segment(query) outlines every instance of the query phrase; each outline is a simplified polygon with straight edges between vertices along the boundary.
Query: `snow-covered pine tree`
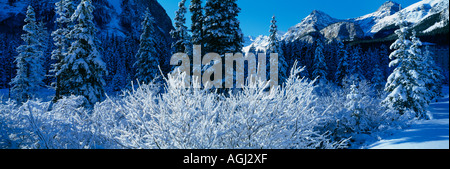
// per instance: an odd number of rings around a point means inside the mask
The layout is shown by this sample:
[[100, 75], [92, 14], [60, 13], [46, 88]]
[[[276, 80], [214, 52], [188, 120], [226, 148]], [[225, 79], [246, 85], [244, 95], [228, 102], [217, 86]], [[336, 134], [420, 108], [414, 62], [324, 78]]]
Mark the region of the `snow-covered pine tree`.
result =
[[325, 57], [323, 53], [323, 44], [321, 40], [319, 39], [317, 39], [316, 44], [317, 46], [315, 50], [314, 61], [313, 70], [314, 70], [312, 74], [313, 78], [317, 78], [317, 82], [321, 84], [323, 84], [327, 81], [326, 77], [327, 73], [326, 74], [327, 67], [325, 61]]
[[206, 4], [204, 8], [205, 12], [205, 16], [203, 22], [203, 29], [204, 37], [203, 35], [204, 49], [205, 53], [214, 52], [223, 55], [226, 53], [234, 53], [241, 52], [243, 44], [243, 36], [242, 32], [240, 28], [240, 23], [237, 18], [240, 11], [240, 9], [237, 5], [236, 0], [207, 0]]
[[62, 90], [60, 94], [63, 95], [77, 95], [84, 96], [91, 105], [99, 101], [103, 98], [105, 82], [103, 78], [106, 74], [106, 64], [102, 61], [101, 56], [98, 50], [98, 40], [96, 37], [97, 30], [93, 21], [94, 18], [92, 13], [94, 9], [91, 0], [82, 0], [71, 17], [72, 22], [77, 21], [77, 23], [68, 34], [68, 38], [74, 40], [68, 50], [67, 56], [65, 57], [63, 62], [65, 63], [57, 74], [64, 72], [63, 77], [59, 80], [67, 90]]
[[191, 22], [192, 20], [191, 29], [192, 35], [191, 39], [191, 43], [194, 45], [201, 45], [203, 48], [202, 43], [203, 45], [203, 22], [204, 18], [202, 4], [202, 0], [191, 0], [191, 4], [189, 8], [190, 11], [192, 15], [191, 16]]
[[404, 64], [409, 67], [408, 75], [412, 77], [413, 84], [412, 91], [412, 96], [411, 96], [414, 100], [413, 109], [416, 113], [416, 116], [420, 118], [427, 118], [426, 112], [428, 107], [428, 105], [431, 101], [432, 91], [428, 90], [425, 85], [427, 81], [431, 82], [432, 80], [427, 74], [427, 70], [429, 69], [428, 65], [424, 64], [423, 59], [423, 54], [421, 49], [422, 43], [419, 38], [418, 39], [414, 30], [410, 39], [412, 43], [408, 51], [408, 58]]
[[361, 47], [359, 46], [357, 46], [353, 48], [351, 54], [351, 62], [350, 76], [349, 74], [350, 81], [359, 82], [365, 79], [365, 78], [363, 74], [362, 64], [363, 66], [362, 59], [363, 53]]
[[422, 80], [421, 80], [419, 56], [417, 52], [419, 43], [415, 42], [414, 44], [406, 38], [408, 27], [402, 13], [400, 13], [400, 18], [397, 24], [400, 28], [394, 32], [398, 35], [398, 39], [391, 45], [391, 49], [394, 50], [390, 55], [390, 59], [392, 60], [388, 66], [392, 67], [396, 66], [392, 74], [388, 77], [385, 89], [388, 95], [382, 103], [387, 108], [402, 115], [406, 114], [415, 116], [419, 118], [427, 118], [426, 111], [427, 105], [427, 100], [424, 96], [426, 89]]
[[151, 12], [147, 9], [144, 16], [144, 20], [142, 23], [142, 33], [140, 39], [140, 47], [136, 56], [136, 63], [133, 65], [136, 69], [136, 73], [135, 78], [141, 82], [148, 84], [157, 76], [159, 72], [158, 69], [159, 63], [157, 55], [157, 52], [155, 47], [157, 43], [155, 37], [154, 20], [150, 13]]
[[225, 49], [226, 45], [226, 41], [225, 36], [228, 34], [225, 31], [225, 17], [226, 15], [223, 10], [224, 6], [224, 1], [220, 0], [207, 0], [204, 8], [205, 12], [205, 16], [203, 22], [203, 31], [204, 53], [208, 53], [213, 52], [223, 55], [226, 53]]
[[172, 42], [173, 53], [179, 53], [177, 52], [185, 53], [189, 55], [190, 55], [192, 50], [191, 39], [190, 35], [188, 34], [188, 30], [185, 24], [186, 20], [185, 15], [187, 11], [185, 5], [186, 0], [181, 0], [178, 5], [179, 9], [176, 11], [176, 15], [174, 19], [175, 21], [175, 29], [170, 32], [171, 35], [174, 40], [174, 42]]
[[372, 84], [373, 87], [378, 91], [382, 90], [384, 88], [386, 81], [382, 71], [380, 68], [378, 64], [375, 64], [373, 71], [373, 76], [371, 80]]
[[373, 77], [373, 73], [372, 71], [374, 67], [374, 65], [378, 63], [377, 56], [378, 56], [377, 51], [370, 47], [369, 49], [365, 51], [363, 55], [362, 64], [363, 76], [368, 80], [372, 79]]
[[39, 83], [40, 88], [46, 84], [42, 81], [46, 78], [45, 77], [48, 69], [45, 69], [44, 65], [47, 64], [49, 54], [48, 54], [47, 50], [50, 45], [49, 44], [49, 34], [44, 22], [40, 21], [41, 22], [37, 22], [37, 37], [39, 42], [38, 43], [39, 56], [36, 61], [38, 63], [34, 65], [34, 68], [36, 73], [34, 77], [36, 82]]
[[17, 102], [21, 103], [25, 101], [34, 97], [39, 89], [43, 84], [41, 75], [42, 69], [38, 69], [42, 63], [40, 61], [42, 50], [38, 48], [41, 48], [39, 33], [39, 29], [38, 25], [36, 21], [35, 13], [33, 7], [28, 6], [25, 20], [24, 20], [26, 24], [24, 25], [23, 29], [25, 33], [21, 37], [24, 42], [24, 44], [18, 47], [17, 50], [18, 54], [15, 59], [16, 64], [17, 68], [17, 73], [15, 77], [11, 80], [12, 92]]
[[349, 63], [348, 52], [346, 49], [345, 45], [340, 41], [338, 41], [338, 55], [339, 61], [337, 69], [335, 76], [336, 82], [338, 85], [342, 86], [342, 81], [348, 74], [349, 76]]
[[[280, 43], [277, 37], [277, 33], [278, 31], [276, 23], [277, 23], [275, 16], [273, 16], [271, 21], [269, 40], [269, 44], [267, 48], [268, 57], [270, 60], [270, 53], [277, 53], [278, 55], [278, 75], [279, 83], [282, 84], [288, 77], [288, 65], [284, 56], [284, 54], [282, 50], [281, 51]], [[269, 65], [270, 61], [266, 63]], [[266, 69], [269, 70], [271, 69]]]
[[424, 73], [426, 76], [427, 74], [429, 80], [425, 82], [425, 85], [427, 89], [431, 91], [430, 99], [434, 100], [435, 99], [436, 99], [442, 95], [442, 86], [445, 79], [441, 72], [442, 72], [442, 70], [435, 62], [433, 56], [434, 54], [429, 50], [429, 46], [425, 46], [425, 50], [423, 54], [423, 57], [422, 64], [426, 66], [427, 67]]
[[125, 61], [124, 58], [120, 57], [116, 57], [118, 58], [117, 64], [117, 68], [112, 80], [113, 86], [113, 91], [121, 91], [127, 84], [128, 83], [127, 78], [127, 74], [125, 65]]
[[347, 96], [347, 102], [345, 105], [346, 108], [351, 112], [351, 116], [354, 117], [356, 117], [357, 123], [359, 120], [359, 116], [363, 113], [362, 106], [360, 105], [362, 97], [360, 93], [359, 93], [355, 84], [351, 84], [353, 85], [350, 85], [350, 92]]
[[237, 0], [224, 0], [224, 11], [226, 15], [225, 25], [226, 31], [225, 30], [226, 34], [227, 49], [224, 51], [231, 53], [235, 53], [242, 52], [243, 44], [244, 40], [242, 31], [240, 27], [240, 21], [238, 20], [238, 16], [241, 10], [241, 8], [239, 8], [237, 4]]
[[58, 27], [53, 33], [52, 31], [53, 40], [55, 43], [55, 48], [52, 52], [51, 58], [56, 61], [52, 66], [52, 70], [49, 71], [56, 77], [56, 82], [52, 83], [52, 86], [55, 87], [55, 96], [53, 101], [57, 101], [61, 98], [60, 91], [63, 88], [60, 82], [62, 72], [59, 74], [55, 73], [60, 71], [62, 66], [66, 63], [63, 62], [68, 48], [68, 42], [67, 35], [69, 31], [68, 28], [68, 24], [72, 21], [70, 20], [71, 14], [69, 13], [68, 4], [73, 2], [66, 0], [60, 0], [55, 3], [55, 12], [58, 17], [55, 21]]

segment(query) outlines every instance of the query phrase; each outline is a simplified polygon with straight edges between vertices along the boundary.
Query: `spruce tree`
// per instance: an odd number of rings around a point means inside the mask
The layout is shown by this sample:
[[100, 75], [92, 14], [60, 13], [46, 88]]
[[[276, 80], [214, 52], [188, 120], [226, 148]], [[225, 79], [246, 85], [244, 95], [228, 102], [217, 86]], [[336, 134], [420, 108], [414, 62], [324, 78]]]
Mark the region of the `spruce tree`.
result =
[[345, 107], [351, 112], [351, 116], [356, 118], [356, 122], [358, 123], [359, 122], [359, 118], [363, 113], [363, 105], [359, 104], [361, 103], [362, 95], [359, 93], [357, 88], [355, 84], [351, 84], [353, 85], [350, 85], [350, 92], [347, 96], [347, 102], [345, 103]]
[[413, 43], [406, 38], [408, 28], [401, 12], [399, 22], [396, 24], [401, 27], [395, 32], [399, 38], [390, 46], [393, 51], [390, 56], [391, 61], [389, 65], [391, 67], [396, 67], [391, 75], [388, 77], [385, 89], [388, 95], [382, 103], [387, 108], [402, 115], [404, 114], [413, 115], [419, 118], [427, 118], [426, 113], [426, 109], [428, 105], [427, 100], [424, 96], [426, 89], [421, 78], [421, 71], [420, 73], [421, 66], [419, 61], [420, 57], [418, 49], [420, 45], [417, 41]]
[[321, 84], [325, 83], [328, 80], [326, 79], [327, 73], [326, 74], [327, 67], [325, 61], [325, 57], [323, 53], [323, 45], [320, 39], [319, 38], [316, 42], [317, 46], [315, 51], [314, 60], [313, 70], [314, 70], [312, 74], [313, 78], [318, 78], [317, 82]]
[[350, 70], [350, 81], [358, 82], [364, 80], [365, 78], [363, 74], [363, 68], [362, 70], [363, 63], [362, 58], [363, 53], [361, 47], [357, 46], [352, 49], [351, 58], [351, 62], [352, 67]]
[[48, 69], [49, 68], [45, 69], [44, 65], [47, 65], [48, 62], [46, 62], [49, 56], [47, 52], [48, 46], [49, 46], [48, 42], [49, 36], [47, 29], [44, 22], [40, 21], [41, 22], [37, 22], [37, 37], [38, 43], [37, 48], [39, 52], [38, 58], [36, 58], [36, 64], [33, 66], [35, 70], [35, 75], [33, 75], [34, 81], [38, 83], [40, 85], [37, 87], [41, 87], [45, 86], [44, 80]]
[[420, 79], [425, 83], [425, 87], [427, 90], [425, 93], [428, 104], [437, 97], [439, 96], [441, 91], [443, 78], [438, 67], [436, 65], [431, 53], [426, 47], [425, 52], [422, 52], [422, 43], [413, 30], [411, 38], [412, 45], [409, 51], [414, 58], [412, 59], [417, 60], [418, 70], [421, 76]]
[[34, 9], [30, 6], [28, 6], [25, 22], [23, 29], [25, 33], [21, 37], [24, 42], [24, 44], [18, 47], [17, 50], [18, 54], [15, 59], [17, 69], [17, 73], [15, 77], [11, 80], [12, 92], [16, 100], [20, 103], [24, 102], [29, 99], [33, 98], [37, 93], [41, 86], [43, 86], [42, 77], [42, 70], [41, 61], [42, 49], [39, 48], [42, 47], [39, 35], [39, 27], [36, 20]]
[[190, 42], [190, 37], [188, 33], [187, 27], [185, 25], [186, 20], [185, 16], [186, 12], [185, 4], [186, 0], [181, 0], [182, 1], [178, 3], [179, 8], [176, 12], [176, 15], [174, 19], [175, 21], [175, 29], [170, 32], [171, 35], [174, 40], [173, 44], [172, 42], [173, 53], [178, 53], [178, 52], [190, 54], [192, 50], [192, 46]]
[[52, 33], [53, 39], [55, 43], [55, 48], [52, 52], [51, 58], [57, 62], [52, 65], [52, 70], [49, 71], [56, 77], [56, 82], [51, 84], [55, 89], [55, 96], [53, 100], [54, 102], [61, 98], [60, 91], [65, 88], [61, 85], [61, 79], [63, 72], [60, 72], [62, 66], [67, 64], [63, 62], [69, 47], [69, 41], [67, 35], [69, 32], [69, 25], [71, 22], [71, 16], [72, 9], [68, 9], [73, 7], [72, 2], [67, 0], [60, 0], [55, 3], [55, 12], [58, 17], [55, 21], [58, 28]]
[[[280, 83], [284, 82], [288, 75], [288, 65], [284, 56], [284, 54], [282, 50], [281, 51], [280, 43], [277, 37], [277, 33], [278, 31], [276, 23], [277, 22], [275, 16], [273, 16], [271, 22], [271, 24], [269, 32], [270, 32], [269, 39], [269, 44], [267, 48], [267, 50], [268, 54], [273, 53], [277, 53], [278, 55], [278, 69], [279, 83]], [[270, 54], [268, 58], [270, 59]], [[271, 69], [266, 69], [269, 70]]]
[[68, 38], [74, 40], [71, 45], [66, 56], [63, 61], [65, 63], [61, 68], [60, 72], [65, 72], [60, 80], [60, 81], [68, 90], [61, 91], [60, 95], [77, 95], [84, 96], [91, 105], [99, 101], [103, 98], [104, 91], [103, 87], [105, 84], [103, 77], [106, 73], [106, 64], [102, 61], [101, 56], [98, 50], [98, 40], [96, 37], [97, 30], [93, 21], [94, 18], [92, 13], [94, 9], [91, 0], [82, 0], [75, 11], [71, 18], [72, 22], [77, 21], [77, 23], [68, 34]]
[[142, 33], [140, 39], [140, 47], [136, 56], [136, 61], [134, 65], [136, 69], [136, 79], [144, 83], [150, 83], [158, 74], [158, 67], [159, 63], [157, 55], [157, 52], [155, 47], [157, 43], [155, 37], [155, 31], [154, 26], [155, 22], [148, 9], [147, 9], [144, 17], [144, 21], [142, 23]]
[[191, 29], [192, 35], [191, 40], [191, 44], [196, 45], [201, 45], [203, 48], [203, 23], [204, 17], [202, 5], [202, 0], [191, 0], [191, 4], [189, 8], [190, 11], [192, 15], [191, 16], [191, 22], [192, 20]]
[[225, 20], [225, 14], [222, 7], [224, 1], [220, 0], [207, 0], [204, 8], [205, 12], [205, 15], [203, 23], [204, 37], [203, 35], [204, 45], [204, 49], [205, 53], [215, 52], [222, 55], [226, 53], [224, 49], [225, 45], [226, 45], [225, 40], [225, 35], [226, 35], [224, 22]]
[[375, 66], [373, 70], [373, 76], [371, 80], [371, 81], [373, 85], [373, 86], [377, 91], [382, 90], [386, 82], [383, 73], [378, 64], [375, 64]]
[[348, 52], [345, 47], [343, 43], [340, 41], [338, 41], [338, 47], [339, 47], [338, 51], [338, 55], [339, 61], [337, 69], [335, 76], [336, 82], [338, 85], [342, 86], [342, 81], [349, 73], [349, 63]]
[[224, 0], [224, 8], [225, 6], [224, 13], [226, 14], [225, 27], [228, 30], [224, 31], [227, 33], [226, 37], [227, 47], [226, 52], [233, 53], [235, 53], [242, 52], [243, 44], [244, 40], [242, 31], [240, 27], [240, 21], [238, 20], [238, 16], [241, 10], [241, 8], [239, 8], [237, 4], [237, 0]]
[[429, 46], [426, 46], [423, 55], [422, 64], [427, 67], [426, 68], [424, 72], [424, 73], [427, 77], [425, 78], [428, 79], [425, 83], [426, 88], [431, 91], [430, 96], [431, 101], [436, 99], [442, 95], [442, 86], [444, 81], [444, 77], [441, 72], [442, 72], [442, 70], [435, 62], [433, 56], [434, 54], [429, 50]]
[[243, 35], [240, 27], [240, 23], [237, 18], [240, 11], [240, 9], [237, 5], [236, 0], [208, 0], [204, 8], [205, 12], [205, 16], [203, 22], [204, 37], [203, 35], [204, 49], [205, 53], [214, 52], [223, 55], [226, 53], [234, 53], [241, 52], [242, 48], [243, 39]]

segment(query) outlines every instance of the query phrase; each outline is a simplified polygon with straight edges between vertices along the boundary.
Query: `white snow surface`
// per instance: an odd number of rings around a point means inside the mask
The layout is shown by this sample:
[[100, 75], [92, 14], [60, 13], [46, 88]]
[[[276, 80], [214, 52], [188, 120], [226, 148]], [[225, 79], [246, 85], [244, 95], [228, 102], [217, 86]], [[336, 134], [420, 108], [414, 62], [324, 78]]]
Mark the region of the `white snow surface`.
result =
[[400, 131], [396, 132], [392, 135], [388, 137], [382, 139], [368, 146], [369, 149], [449, 149], [449, 88], [450, 87], [446, 86], [442, 89], [446, 96], [438, 100], [438, 102], [430, 104], [430, 111], [433, 118], [430, 120], [415, 121], [410, 127]]

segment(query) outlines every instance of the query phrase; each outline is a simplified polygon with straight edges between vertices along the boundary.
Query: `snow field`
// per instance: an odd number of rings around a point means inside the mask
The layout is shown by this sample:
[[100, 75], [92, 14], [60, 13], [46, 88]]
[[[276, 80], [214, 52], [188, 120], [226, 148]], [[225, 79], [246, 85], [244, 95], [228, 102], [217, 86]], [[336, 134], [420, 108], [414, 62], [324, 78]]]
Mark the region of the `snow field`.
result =
[[388, 136], [368, 146], [368, 148], [373, 149], [448, 149], [449, 147], [449, 87], [447, 86], [443, 88], [443, 92], [446, 96], [438, 100], [438, 102], [430, 104], [430, 111], [433, 118], [430, 120], [418, 121], [414, 122], [411, 126], [403, 130], [398, 131], [391, 136]]

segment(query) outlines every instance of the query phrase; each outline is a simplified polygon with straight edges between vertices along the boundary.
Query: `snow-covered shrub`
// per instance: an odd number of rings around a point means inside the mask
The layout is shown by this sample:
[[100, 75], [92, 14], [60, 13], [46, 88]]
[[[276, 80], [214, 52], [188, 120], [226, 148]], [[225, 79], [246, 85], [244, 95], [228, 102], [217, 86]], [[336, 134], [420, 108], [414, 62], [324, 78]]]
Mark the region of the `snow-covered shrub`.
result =
[[11, 120], [11, 112], [13, 112], [16, 107], [17, 106], [15, 102], [10, 100], [6, 101], [0, 100], [0, 147], [1, 149], [10, 148], [17, 148], [17, 144], [18, 146], [20, 144], [20, 140], [14, 139], [10, 139], [10, 133], [15, 133], [16, 137], [21, 137], [20, 130], [16, 130], [15, 128], [10, 128], [11, 124], [14, 124], [14, 121]]
[[175, 74], [169, 75], [164, 93], [156, 94], [154, 84], [144, 85], [125, 93], [123, 99], [114, 99], [110, 98], [95, 107], [94, 114], [98, 119], [98, 123], [102, 125], [102, 135], [109, 136], [122, 148], [196, 148], [200, 149], [223, 148], [335, 148], [341, 146], [340, 142], [331, 142], [327, 139], [326, 134], [315, 130], [324, 112], [318, 111], [314, 108], [316, 99], [312, 92], [314, 88], [313, 83], [295, 76], [302, 70], [295, 67], [283, 88], [273, 88], [268, 91], [264, 90], [270, 84], [262, 82], [254, 83], [244, 87], [241, 92], [229, 92], [227, 97], [221, 94], [202, 89], [184, 88], [184, 74]]
[[367, 81], [364, 80], [350, 85], [344, 85], [343, 89], [337, 88], [334, 89], [329, 96], [320, 97], [317, 102], [320, 105], [325, 105], [321, 107], [319, 105], [317, 109], [326, 109], [325, 119], [323, 122], [323, 128], [319, 129], [324, 132], [328, 131], [330, 134], [330, 140], [335, 141], [346, 139], [350, 139], [350, 145], [360, 145], [369, 137], [376, 137], [377, 133], [388, 129], [402, 127], [407, 123], [409, 119], [403, 117], [393, 112], [387, 111], [381, 104], [383, 96], [378, 96], [378, 95]]
[[[184, 83], [184, 78], [177, 76], [169, 76], [167, 81], [166, 92], [159, 95], [155, 92], [156, 88], [155, 84], [142, 84], [137, 89], [133, 88], [131, 91], [127, 91], [122, 99], [114, 99], [110, 98], [95, 107], [94, 112], [103, 126], [104, 132], [116, 141], [124, 148], [161, 148], [165, 149], [172, 148], [211, 148], [212, 141], [208, 141], [208, 138], [214, 139], [207, 131], [214, 131], [214, 125], [208, 124], [208, 120], [212, 120], [211, 116], [217, 106], [216, 95], [207, 91], [181, 88]], [[221, 110], [218, 107], [217, 111]]]
[[52, 110], [49, 110], [51, 102], [42, 102], [38, 100], [30, 100], [19, 106], [12, 102], [8, 102], [0, 104], [0, 108], [2, 123], [2, 141], [0, 141], [1, 146], [5, 148], [22, 148], [45, 149], [75, 149], [98, 148], [97, 144], [104, 144], [98, 142], [95, 136], [95, 130], [86, 109], [81, 106], [85, 101], [85, 97], [77, 96], [79, 97], [73, 96], [61, 99], [52, 106]]
[[[175, 73], [169, 75], [163, 89], [153, 82], [139, 85], [123, 92], [121, 97], [109, 97], [104, 101], [88, 108], [83, 107], [86, 98], [73, 96], [64, 98], [55, 103], [31, 100], [19, 105], [12, 101], [0, 102], [0, 148], [48, 148], [55, 149], [72, 148], [76, 149], [97, 148], [119, 149], [123, 148], [164, 149], [223, 149], [250, 149], [333, 148], [359, 147], [367, 139], [376, 137], [378, 133], [394, 128], [401, 127], [409, 121], [408, 114], [400, 115], [393, 111], [386, 110], [380, 103], [384, 97], [377, 95], [366, 81], [356, 82], [352, 85], [346, 85], [342, 88], [330, 85], [321, 90], [330, 92], [326, 94], [316, 92], [315, 82], [298, 76], [302, 69], [294, 66], [289, 77], [282, 87], [277, 87], [267, 90], [269, 83], [265, 82], [250, 83], [237, 92], [231, 90], [227, 93], [185, 87], [185, 74]], [[409, 116], [415, 117], [412, 111]]]
[[231, 131], [226, 134], [226, 145], [231, 146], [228, 148], [330, 148], [334, 146], [324, 137], [323, 133], [320, 133], [314, 129], [318, 124], [321, 118], [322, 112], [314, 110], [316, 97], [313, 93], [314, 85], [315, 81], [309, 82], [306, 79], [295, 76], [303, 70], [294, 67], [283, 88], [274, 88], [267, 92], [263, 92], [266, 84], [259, 83], [254, 86], [246, 86], [241, 93], [231, 96], [227, 99], [225, 112], [230, 116], [225, 119]]

